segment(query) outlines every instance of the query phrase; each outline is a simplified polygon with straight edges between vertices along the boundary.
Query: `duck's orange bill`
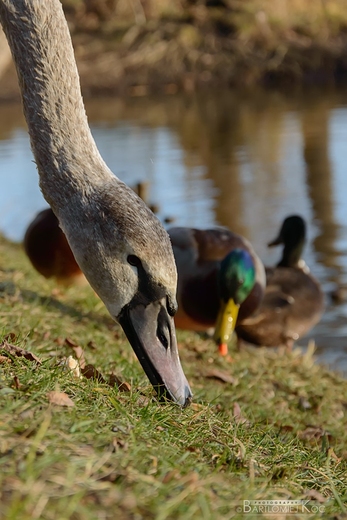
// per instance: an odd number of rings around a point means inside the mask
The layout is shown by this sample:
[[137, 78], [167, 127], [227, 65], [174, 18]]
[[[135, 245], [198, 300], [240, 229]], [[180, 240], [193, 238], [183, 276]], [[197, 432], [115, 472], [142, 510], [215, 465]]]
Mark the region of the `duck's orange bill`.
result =
[[222, 356], [226, 356], [228, 353], [228, 345], [225, 343], [220, 343], [218, 349], [219, 347], [219, 354]]
[[219, 353], [224, 356], [228, 354], [228, 344], [231, 338], [236, 325], [237, 318], [239, 310], [239, 305], [235, 303], [233, 299], [231, 299], [227, 302], [222, 302], [220, 308], [215, 328], [214, 339], [218, 345], [219, 349]]

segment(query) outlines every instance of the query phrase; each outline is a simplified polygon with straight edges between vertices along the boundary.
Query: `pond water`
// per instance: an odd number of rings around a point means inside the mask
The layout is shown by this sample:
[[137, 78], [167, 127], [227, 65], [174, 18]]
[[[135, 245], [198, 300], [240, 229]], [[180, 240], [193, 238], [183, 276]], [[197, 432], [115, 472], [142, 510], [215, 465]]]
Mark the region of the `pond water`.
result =
[[[329, 293], [339, 286], [347, 286], [347, 88], [346, 91], [312, 91], [301, 93], [215, 91], [192, 96], [96, 100], [88, 102], [86, 106], [92, 131], [102, 155], [114, 173], [131, 186], [146, 181], [149, 186], [148, 202], [159, 206], [159, 218], [174, 218], [174, 224], [203, 228], [217, 224], [227, 226], [250, 239], [261, 258], [269, 265], [275, 264], [280, 255], [280, 250], [266, 248], [267, 242], [274, 238], [284, 217], [294, 213], [301, 214], [308, 222], [308, 242], [304, 252], [304, 257], [312, 272], [320, 281], [326, 294], [326, 311], [321, 321], [300, 344], [305, 346], [308, 338], [314, 338], [319, 359], [347, 373], [347, 303], [333, 304]], [[0, 233], [15, 241], [21, 241], [27, 226], [37, 212], [47, 206], [38, 187], [38, 178], [20, 105], [0, 105]]]

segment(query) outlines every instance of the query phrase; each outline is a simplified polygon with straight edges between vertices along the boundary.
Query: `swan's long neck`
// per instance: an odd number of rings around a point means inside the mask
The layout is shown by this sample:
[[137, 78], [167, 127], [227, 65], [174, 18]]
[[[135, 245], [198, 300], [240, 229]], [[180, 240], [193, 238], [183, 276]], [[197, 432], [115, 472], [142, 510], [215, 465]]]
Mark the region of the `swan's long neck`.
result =
[[92, 186], [114, 177], [100, 156], [89, 128], [80, 90], [79, 79], [70, 36], [60, 2], [53, 0], [0, 0], [0, 18], [8, 38], [20, 81], [25, 116], [28, 124], [32, 147], [37, 164], [40, 177], [40, 185], [44, 195], [53, 208], [57, 208], [66, 203], [77, 192], [88, 193]]

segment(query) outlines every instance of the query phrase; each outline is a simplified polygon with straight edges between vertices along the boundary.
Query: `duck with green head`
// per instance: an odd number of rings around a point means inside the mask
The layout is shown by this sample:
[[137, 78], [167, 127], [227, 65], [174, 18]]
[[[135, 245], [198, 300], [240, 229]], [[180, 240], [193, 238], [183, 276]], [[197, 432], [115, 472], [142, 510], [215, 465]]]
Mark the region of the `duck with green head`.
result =
[[207, 331], [215, 327], [214, 338], [222, 355], [227, 355], [227, 345], [238, 321], [252, 315], [259, 306], [263, 296], [265, 287], [265, 271], [262, 263], [248, 240], [241, 236], [225, 228], [217, 228], [201, 230], [192, 228], [176, 227], [168, 230], [172, 244], [178, 272], [178, 287], [177, 291], [178, 309], [175, 319], [175, 323], [178, 328], [197, 331]]

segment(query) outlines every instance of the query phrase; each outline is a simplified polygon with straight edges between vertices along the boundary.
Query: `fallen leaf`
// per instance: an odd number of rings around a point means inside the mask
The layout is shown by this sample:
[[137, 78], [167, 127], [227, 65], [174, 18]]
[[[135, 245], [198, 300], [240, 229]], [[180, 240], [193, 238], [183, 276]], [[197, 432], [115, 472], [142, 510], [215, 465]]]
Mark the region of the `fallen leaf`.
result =
[[115, 374], [111, 374], [108, 383], [105, 379], [101, 373], [92, 364], [88, 364], [83, 369], [81, 366], [81, 371], [82, 375], [88, 379], [92, 379], [96, 380], [101, 383], [106, 384], [112, 387], [116, 386], [122, 392], [131, 392], [131, 385], [126, 382], [122, 382]]
[[238, 403], [236, 401], [233, 406], [233, 416], [237, 424], [241, 424], [250, 425], [250, 423], [242, 414], [241, 409]]
[[2, 350], [8, 353], [13, 356], [22, 357], [30, 361], [34, 361], [38, 364], [42, 364], [39, 358], [34, 354], [28, 351], [17, 346], [11, 344], [6, 341], [3, 341], [0, 345], [0, 350]]
[[0, 356], [0, 364], [11, 363], [12, 363], [12, 360], [9, 358], [5, 356], [1, 355]]
[[84, 368], [86, 365], [85, 357], [84, 356], [84, 352], [82, 347], [78, 345], [79, 346], [72, 347], [75, 353], [75, 355], [79, 363], [80, 368]]
[[117, 386], [118, 390], [122, 392], [130, 392], [131, 390], [131, 386], [129, 383], [121, 381], [114, 373], [112, 373], [109, 378], [109, 385], [112, 387]]
[[118, 389], [122, 392], [129, 392], [131, 391], [131, 387], [130, 383], [126, 382], [122, 382], [118, 387]]
[[83, 348], [79, 345], [74, 342], [69, 338], [65, 338], [65, 342], [68, 346], [72, 348], [78, 361], [79, 365], [81, 369], [85, 368], [86, 364]]
[[71, 338], [66, 337], [65, 339], [65, 343], [69, 346], [72, 347], [77, 346], [77, 342], [76, 344]]
[[56, 391], [52, 391], [47, 394], [50, 403], [59, 406], [73, 407], [74, 403], [70, 398], [65, 392]]
[[315, 500], [321, 503], [323, 503], [327, 500], [326, 499], [321, 493], [314, 489], [310, 489], [305, 491], [305, 499], [307, 496], [307, 498]]
[[233, 406], [233, 416], [236, 418], [241, 417], [242, 413], [241, 415], [241, 410], [240, 406], [236, 401]]
[[6, 334], [3, 339], [6, 341], [12, 341], [12, 342], [16, 340], [17, 338], [17, 337], [16, 333], [12, 332], [11, 332], [7, 334]]
[[321, 427], [319, 426], [315, 426], [309, 425], [305, 430], [299, 431], [298, 432], [298, 437], [303, 440], [318, 440], [325, 436], [327, 436], [329, 440], [330, 438], [331, 440], [331, 434], [329, 433]]
[[195, 446], [191, 445], [186, 447], [186, 451], [194, 453], [194, 452], [199, 453], [201, 453], [201, 450]]
[[69, 370], [77, 379], [82, 378], [79, 362], [70, 355], [68, 358], [63, 359], [63, 361], [59, 364], [61, 365], [67, 370]]
[[294, 428], [294, 426], [292, 425], [285, 424], [283, 425], [279, 425], [279, 426], [281, 433], [283, 433], [292, 432]]
[[109, 377], [109, 384], [110, 386], [114, 386], [116, 385], [118, 386], [123, 383], [122, 382], [115, 373], [111, 373]]
[[88, 379], [94, 379], [100, 382], [100, 383], [104, 383], [107, 384], [106, 380], [104, 378], [100, 372], [93, 366], [93, 365], [89, 364], [82, 369], [81, 370], [82, 375]]
[[214, 369], [205, 373], [205, 377], [207, 378], [211, 378], [219, 380], [226, 383], [233, 384], [237, 384], [237, 380], [227, 372], [216, 369]]

